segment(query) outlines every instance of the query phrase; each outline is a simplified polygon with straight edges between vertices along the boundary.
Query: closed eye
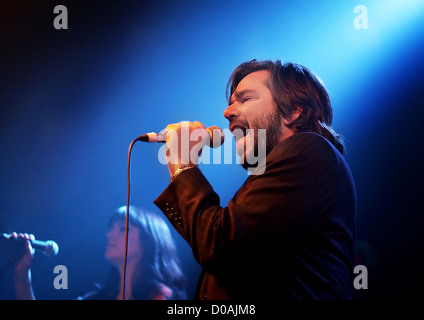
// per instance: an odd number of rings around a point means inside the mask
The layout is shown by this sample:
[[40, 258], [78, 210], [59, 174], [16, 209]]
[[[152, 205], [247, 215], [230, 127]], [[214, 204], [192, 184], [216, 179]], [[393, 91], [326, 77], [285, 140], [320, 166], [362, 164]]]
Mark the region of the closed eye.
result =
[[[257, 95], [255, 90], [250, 89], [246, 89], [239, 92], [234, 92], [229, 101], [229, 105], [232, 105], [235, 101], [236, 100], [243, 103], [255, 98], [256, 94]], [[252, 94], [252, 96], [249, 95]]]

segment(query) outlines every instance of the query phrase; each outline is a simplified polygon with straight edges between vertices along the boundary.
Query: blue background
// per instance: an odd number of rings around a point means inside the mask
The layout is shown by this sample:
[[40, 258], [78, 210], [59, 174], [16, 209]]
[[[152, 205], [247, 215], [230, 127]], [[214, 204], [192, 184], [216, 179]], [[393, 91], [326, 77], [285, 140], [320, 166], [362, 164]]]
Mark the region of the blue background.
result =
[[[358, 200], [358, 260], [368, 268], [369, 289], [355, 291], [355, 299], [370, 299], [414, 296], [424, 288], [420, 262], [422, 254], [423, 142], [424, 53], [424, 1], [234, 1], [156, 1], [152, 4], [135, 1], [2, 1], [0, 10], [0, 232], [18, 231], [32, 233], [40, 240], [54, 239], [60, 246], [59, 256], [48, 258], [37, 253], [33, 268], [33, 288], [38, 299], [73, 299], [91, 289], [94, 282], [102, 282], [109, 269], [103, 257], [107, 219], [114, 209], [125, 204], [127, 188], [127, 160], [129, 143], [140, 134], [161, 130], [169, 123], [187, 120], [229, 128], [222, 114], [226, 106], [225, 88], [230, 74], [240, 63], [255, 58], [299, 62], [314, 71], [325, 83], [333, 103], [334, 114], [333, 127], [347, 138], [347, 159], [356, 181]], [[131, 204], [158, 211], [152, 202], [169, 183], [168, 169], [158, 161], [159, 145], [136, 143], [131, 156]], [[201, 165], [202, 170], [221, 197], [221, 204], [225, 206], [247, 177], [245, 172], [235, 161], [231, 164]], [[184, 271], [189, 278], [189, 296], [192, 296], [200, 270], [184, 240], [173, 229]], [[58, 263], [68, 267], [68, 290], [55, 290], [53, 269]], [[69, 30], [55, 30], [53, 8], [58, 4], [67, 6]], [[368, 8], [368, 30], [356, 30], [354, 7], [361, 4]], [[14, 299], [10, 271], [0, 281], [0, 299]], [[232, 136], [224, 143], [233, 144]]]

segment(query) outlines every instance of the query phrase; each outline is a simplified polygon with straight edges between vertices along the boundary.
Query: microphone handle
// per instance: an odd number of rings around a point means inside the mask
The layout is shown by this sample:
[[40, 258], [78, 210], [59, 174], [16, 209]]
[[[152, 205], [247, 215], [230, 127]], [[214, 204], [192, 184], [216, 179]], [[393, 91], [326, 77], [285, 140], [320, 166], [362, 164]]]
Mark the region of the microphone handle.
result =
[[44, 250], [49, 244], [50, 246], [49, 241], [32, 240], [29, 240], [31, 244], [32, 247], [37, 250]]
[[57, 255], [59, 251], [59, 247], [58, 247], [57, 243], [51, 240], [46, 241], [34, 240], [30, 240], [31, 244], [34, 249], [42, 251], [44, 254], [48, 256]]

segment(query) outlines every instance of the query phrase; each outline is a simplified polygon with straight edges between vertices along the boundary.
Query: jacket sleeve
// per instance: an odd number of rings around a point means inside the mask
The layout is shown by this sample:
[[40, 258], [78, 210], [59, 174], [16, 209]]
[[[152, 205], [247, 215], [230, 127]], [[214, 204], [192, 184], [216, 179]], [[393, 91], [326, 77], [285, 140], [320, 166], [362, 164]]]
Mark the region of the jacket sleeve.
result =
[[275, 240], [283, 244], [298, 241], [314, 228], [325, 213], [326, 207], [330, 205], [331, 189], [335, 187], [334, 174], [336, 162], [332, 156], [327, 155], [333, 151], [326, 141], [319, 144], [293, 139], [274, 148], [267, 158], [266, 170], [263, 174], [249, 177], [231, 200], [227, 207], [221, 207], [219, 198], [207, 180], [198, 168], [183, 171], [164, 191], [154, 202], [163, 211], [175, 228], [191, 246], [196, 260], [204, 267], [211, 266], [220, 261], [237, 257], [234, 253], [242, 251], [247, 248], [258, 250]]

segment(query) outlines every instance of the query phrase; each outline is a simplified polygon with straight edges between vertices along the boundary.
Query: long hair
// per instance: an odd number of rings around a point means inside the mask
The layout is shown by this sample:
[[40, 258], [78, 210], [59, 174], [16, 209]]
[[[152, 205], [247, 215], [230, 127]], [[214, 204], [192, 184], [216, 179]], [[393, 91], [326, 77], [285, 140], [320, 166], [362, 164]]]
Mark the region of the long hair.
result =
[[229, 99], [237, 87], [240, 81], [249, 74], [256, 71], [265, 70], [269, 71], [270, 75], [268, 86], [270, 89], [274, 100], [280, 112], [285, 119], [290, 119], [293, 113], [296, 109], [301, 108], [302, 112], [298, 118], [287, 126], [295, 132], [314, 132], [323, 136], [328, 140], [343, 154], [345, 150], [342, 137], [331, 128], [332, 118], [332, 108], [328, 93], [320, 79], [307, 68], [299, 64], [289, 62], [282, 64], [280, 60], [272, 61], [269, 60], [261, 61], [254, 59], [244, 63], [235, 69], [231, 76], [227, 85], [227, 98]]
[[[138, 269], [140, 272], [133, 279], [131, 284], [133, 298], [137, 300], [151, 300], [162, 284], [172, 289], [172, 295], [171, 299], [175, 300], [186, 299], [186, 293], [185, 288], [186, 280], [181, 270], [176, 248], [175, 244], [169, 229], [164, 220], [154, 213], [132, 206], [129, 206], [129, 223], [140, 230], [140, 235], [139, 240], [142, 246], [142, 257]], [[121, 276], [116, 268], [112, 267], [108, 278], [104, 286], [100, 287], [99, 296], [109, 299], [115, 299], [118, 294]], [[110, 217], [107, 224], [110, 226], [119, 221], [125, 221], [126, 213], [126, 206], [122, 206], [115, 211]], [[94, 295], [92, 298], [97, 299]]]

